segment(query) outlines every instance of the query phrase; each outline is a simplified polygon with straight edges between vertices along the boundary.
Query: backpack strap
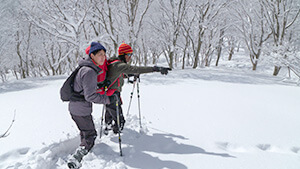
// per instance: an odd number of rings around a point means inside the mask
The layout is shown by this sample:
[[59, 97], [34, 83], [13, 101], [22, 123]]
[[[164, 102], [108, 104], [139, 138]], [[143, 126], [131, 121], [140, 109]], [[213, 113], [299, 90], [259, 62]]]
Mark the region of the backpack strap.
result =
[[[120, 84], [119, 79], [123, 74], [124, 73], [120, 74], [111, 84], [110, 82], [108, 86], [106, 86], [106, 85], [97, 90], [98, 93], [103, 94], [107, 94], [107, 91], [111, 90], [113, 90], [109, 88], [116, 83], [118, 80], [118, 87]], [[121, 62], [121, 61], [117, 59], [112, 61], [111, 61], [107, 63], [108, 66], [115, 63], [120, 62]]]
[[[88, 65], [83, 65], [85, 66], [79, 66], [75, 69], [78, 69], [74, 78], [73, 87], [74, 89], [74, 84], [76, 76], [81, 68], [84, 67], [89, 67], [93, 69], [97, 74], [98, 72], [98, 70], [92, 66]], [[81, 91], [77, 92], [73, 89], [75, 91], [73, 92], [77, 94], [78, 95], [82, 95], [79, 93], [83, 92], [83, 88]]]
[[[124, 73], [121, 74], [111, 83], [110, 84], [107, 88], [107, 86], [105, 86], [104, 91], [106, 92], [112, 85], [116, 83], [116, 81], [119, 81], [119, 79], [122, 75]], [[115, 60], [114, 60], [108, 63], [108, 65], [115, 64], [113, 63], [121, 62], [121, 61], [117, 59]]]
[[[107, 91], [114, 84], [116, 83], [116, 81], [119, 81], [119, 78], [123, 75], [123, 73], [118, 76], [112, 83], [104, 90]], [[118, 87], [120, 84], [118, 84]], [[118, 82], [119, 83], [119, 82]]]

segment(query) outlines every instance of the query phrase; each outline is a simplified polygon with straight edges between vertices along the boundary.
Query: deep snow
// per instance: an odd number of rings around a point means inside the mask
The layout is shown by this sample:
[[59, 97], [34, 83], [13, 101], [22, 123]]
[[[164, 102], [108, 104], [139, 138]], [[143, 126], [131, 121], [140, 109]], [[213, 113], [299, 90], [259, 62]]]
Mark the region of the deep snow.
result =
[[[141, 106], [143, 132], [140, 132], [138, 117], [138, 111], [136, 94], [135, 92], [130, 113], [126, 115], [132, 84], [125, 84], [123, 89], [122, 96], [124, 102], [123, 109], [127, 122], [122, 137], [122, 144], [124, 157], [120, 157], [117, 137], [112, 134], [101, 139], [97, 138], [95, 148], [84, 159], [83, 168], [147, 168], [151, 169], [162, 168], [182, 169], [186, 168], [197, 169], [300, 169], [300, 88], [292, 81], [260, 72], [240, 71], [229, 68], [206, 68], [193, 70], [174, 70], [168, 76], [163, 76], [158, 73], [142, 75], [140, 84]], [[67, 103], [62, 103], [59, 97], [59, 90], [66, 76], [52, 77], [14, 81], [0, 84], [0, 135], [4, 132], [10, 124], [16, 110], [16, 118], [8, 136], [0, 140], [0, 168], [38, 169], [43, 168], [66, 168], [66, 160], [79, 144], [78, 130], [75, 124], [71, 119], [67, 109]], [[95, 105], [93, 114], [98, 130], [100, 127], [102, 105]]]

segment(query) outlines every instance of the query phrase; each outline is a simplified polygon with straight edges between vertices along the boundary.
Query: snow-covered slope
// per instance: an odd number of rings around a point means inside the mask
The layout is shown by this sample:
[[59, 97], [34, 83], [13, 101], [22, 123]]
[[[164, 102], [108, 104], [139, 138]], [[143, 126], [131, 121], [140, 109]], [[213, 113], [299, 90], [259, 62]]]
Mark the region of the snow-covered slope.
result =
[[[174, 70], [167, 76], [163, 76], [157, 73], [142, 75], [140, 86], [142, 122], [142, 131], [139, 126], [137, 99], [135, 92], [129, 116], [127, 110], [132, 84], [125, 84], [122, 96], [124, 104], [123, 109], [127, 121], [122, 137], [123, 157], [119, 157], [118, 137], [112, 134], [96, 140], [96, 144], [92, 152], [85, 156], [82, 168], [92, 169], [97, 168], [131, 168], [160, 169], [164, 168], [179, 169], [218, 169], [300, 169], [300, 88], [290, 81], [255, 72], [238, 72], [228, 69], [210, 69], [186, 70]], [[8, 128], [16, 111], [16, 118], [9, 135], [5, 138], [0, 139], [0, 168], [41, 169], [66, 168], [66, 160], [79, 144], [78, 130], [75, 124], [71, 119], [67, 109], [67, 103], [62, 103], [59, 98], [59, 89], [66, 77], [49, 77], [51, 78], [29, 79], [0, 84], [0, 135]], [[100, 128], [102, 105], [95, 105], [93, 114], [98, 130]]]

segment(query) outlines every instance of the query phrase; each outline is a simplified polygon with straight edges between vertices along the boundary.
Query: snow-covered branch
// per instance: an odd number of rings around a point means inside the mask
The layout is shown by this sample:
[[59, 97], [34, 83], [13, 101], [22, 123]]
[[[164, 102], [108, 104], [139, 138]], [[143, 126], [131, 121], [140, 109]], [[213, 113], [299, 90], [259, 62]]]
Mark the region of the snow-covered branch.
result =
[[4, 138], [8, 136], [10, 133], [9, 132], [11, 128], [12, 127], [14, 122], [15, 122], [16, 110], [14, 112], [14, 116], [12, 121], [10, 125], [6, 131], [2, 134], [0, 134], [0, 138]]

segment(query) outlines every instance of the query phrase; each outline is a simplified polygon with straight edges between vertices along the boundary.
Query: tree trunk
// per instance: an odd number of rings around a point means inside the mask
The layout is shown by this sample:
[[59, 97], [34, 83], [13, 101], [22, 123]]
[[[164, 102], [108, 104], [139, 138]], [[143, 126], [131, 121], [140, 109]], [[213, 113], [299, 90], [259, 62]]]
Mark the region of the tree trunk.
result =
[[195, 58], [193, 66], [194, 69], [197, 68], [199, 60], [199, 53], [196, 57], [195, 55]]
[[32, 24], [30, 22], [28, 33], [27, 45], [26, 50], [26, 56], [25, 54], [26, 62], [25, 64], [26, 68], [26, 74], [28, 78], [29, 76], [29, 61], [30, 63], [29, 58], [29, 50], [30, 46], [31, 34], [31, 28]]
[[25, 69], [24, 71], [23, 64], [23, 60], [20, 52], [20, 48], [21, 42], [18, 41], [17, 44], [17, 54], [19, 58], [20, 62], [18, 66], [19, 66], [20, 71], [20, 75], [21, 79], [22, 79], [26, 78]]
[[186, 52], [184, 51], [183, 57], [182, 60], [182, 69], [184, 69], [185, 61]]
[[237, 46], [237, 52], [239, 52], [240, 46], [240, 41]]
[[174, 55], [174, 51], [171, 51], [169, 54], [169, 66], [172, 70], [173, 66], [173, 61]]
[[281, 66], [276, 66], [274, 67], [273, 76], [277, 76], [278, 75], [281, 68]]
[[144, 49], [144, 66], [147, 66], [148, 61], [147, 54], [147, 53]]
[[152, 64], [155, 64], [156, 62], [156, 53], [153, 53], [152, 56]]
[[198, 42], [198, 44], [197, 49], [195, 53], [195, 57], [193, 67], [194, 69], [197, 68], [199, 60], [199, 55], [202, 43], [201, 41], [201, 37], [199, 37]]
[[217, 47], [217, 53], [218, 51], [217, 56], [216, 66], [218, 66], [219, 58], [220, 60], [222, 50], [223, 38], [225, 32], [224, 29], [221, 29], [220, 32], [219, 43]]
[[257, 67], [258, 62], [256, 60], [253, 64], [253, 66], [252, 70], [254, 71], [258, 68]]
[[229, 55], [228, 60], [230, 61], [231, 60], [234, 53], [234, 47], [231, 47], [229, 51]]
[[[216, 66], [218, 66], [218, 63], [220, 58], [221, 52], [221, 48], [219, 49], [218, 47], [218, 53], [216, 62]], [[219, 52], [219, 50], [220, 50], [220, 51]]]

